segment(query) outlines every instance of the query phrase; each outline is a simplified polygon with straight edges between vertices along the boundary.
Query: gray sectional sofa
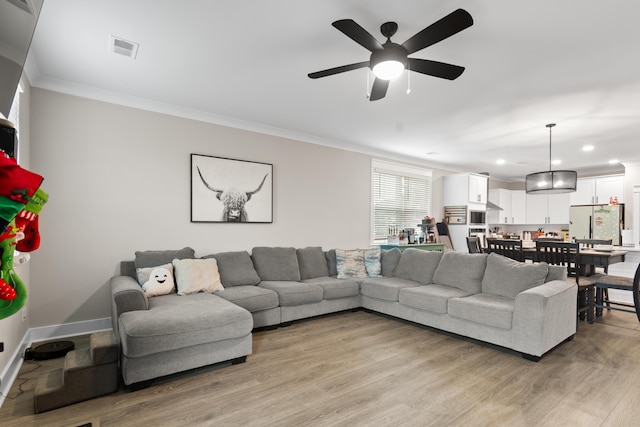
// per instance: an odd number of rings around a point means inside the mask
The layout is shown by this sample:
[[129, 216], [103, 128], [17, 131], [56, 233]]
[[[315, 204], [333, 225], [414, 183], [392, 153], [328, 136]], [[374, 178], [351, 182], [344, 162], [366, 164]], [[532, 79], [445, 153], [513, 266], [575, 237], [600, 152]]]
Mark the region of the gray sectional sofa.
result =
[[299, 248], [255, 247], [250, 254], [244, 251], [206, 255], [202, 259], [215, 258], [223, 290], [182, 295], [172, 294], [147, 297], [136, 279], [136, 268], [160, 265], [176, 259], [195, 258], [194, 250], [136, 252], [136, 261], [121, 262], [121, 275], [111, 278], [113, 327], [121, 345], [121, 369], [125, 385], [134, 385], [165, 375], [223, 361], [242, 362], [252, 352], [251, 333], [254, 328], [275, 327], [300, 319], [347, 310], [363, 308], [514, 350], [529, 359], [538, 360], [543, 354], [574, 335], [576, 331], [577, 286], [566, 279], [566, 268], [543, 263], [525, 264], [494, 254], [471, 254], [456, 252], [433, 252], [414, 249], [380, 251], [371, 270], [355, 268], [359, 258], [344, 260], [343, 251], [324, 251], [319, 247]]

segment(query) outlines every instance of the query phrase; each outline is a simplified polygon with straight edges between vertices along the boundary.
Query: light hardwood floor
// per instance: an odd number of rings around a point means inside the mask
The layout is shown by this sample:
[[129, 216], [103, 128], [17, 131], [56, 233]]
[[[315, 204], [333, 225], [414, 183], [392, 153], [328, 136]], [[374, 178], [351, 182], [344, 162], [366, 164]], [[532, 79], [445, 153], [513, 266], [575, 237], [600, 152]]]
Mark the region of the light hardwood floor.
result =
[[203, 368], [156, 381], [151, 387], [137, 392], [120, 391], [111, 395], [33, 416], [33, 368], [55, 362], [26, 362], [0, 412], [0, 426], [78, 426], [90, 422], [94, 426], [356, 426], [521, 426], [623, 426], [640, 425], [637, 400], [640, 383], [640, 324], [634, 314], [609, 312], [592, 325], [582, 322], [574, 340], [558, 347], [537, 363], [524, 360], [513, 353], [377, 314], [361, 311], [343, 313], [297, 322], [288, 327], [254, 333], [253, 353], [244, 364]]

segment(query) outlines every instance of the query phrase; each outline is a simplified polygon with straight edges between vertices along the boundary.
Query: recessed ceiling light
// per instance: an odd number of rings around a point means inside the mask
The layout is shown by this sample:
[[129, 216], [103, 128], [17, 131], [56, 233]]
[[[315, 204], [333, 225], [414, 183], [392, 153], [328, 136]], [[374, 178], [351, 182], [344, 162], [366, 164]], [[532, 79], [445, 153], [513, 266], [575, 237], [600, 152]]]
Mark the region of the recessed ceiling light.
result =
[[432, 152], [427, 152], [426, 155], [431, 156], [436, 156], [441, 154], [438, 152], [430, 151]]
[[562, 163], [562, 160], [558, 159], [556, 159], [551, 162], [554, 165], [558, 165]]
[[501, 165], [505, 164], [507, 162], [503, 159], [498, 159], [497, 161], [496, 159], [496, 164]]
[[612, 159], [607, 162], [610, 164], [618, 164], [619, 162], [619, 160], [617, 159]]
[[584, 151], [587, 152], [594, 150], [594, 146], [592, 145], [586, 145], [582, 147], [583, 152]]

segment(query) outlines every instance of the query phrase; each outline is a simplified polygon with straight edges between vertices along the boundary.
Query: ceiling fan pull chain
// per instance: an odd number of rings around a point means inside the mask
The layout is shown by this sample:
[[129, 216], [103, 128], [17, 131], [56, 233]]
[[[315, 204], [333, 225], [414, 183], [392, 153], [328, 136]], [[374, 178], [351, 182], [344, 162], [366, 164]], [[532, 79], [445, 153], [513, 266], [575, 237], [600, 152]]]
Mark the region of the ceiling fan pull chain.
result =
[[407, 90], [406, 92], [408, 96], [411, 92], [410, 82], [411, 80], [411, 71], [409, 62], [407, 65], [407, 72], [408, 82]]
[[367, 71], [366, 77], [366, 98], [369, 99], [370, 97], [370, 73], [371, 72]]

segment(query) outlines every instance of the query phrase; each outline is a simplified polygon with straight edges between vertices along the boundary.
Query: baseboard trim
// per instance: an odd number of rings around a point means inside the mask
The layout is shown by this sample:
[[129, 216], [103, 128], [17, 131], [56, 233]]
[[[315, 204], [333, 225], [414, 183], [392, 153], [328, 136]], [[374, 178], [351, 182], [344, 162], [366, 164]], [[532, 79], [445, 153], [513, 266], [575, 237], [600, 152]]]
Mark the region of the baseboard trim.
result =
[[112, 329], [111, 318], [103, 318], [79, 322], [68, 323], [59, 325], [31, 328], [26, 332], [20, 344], [14, 353], [9, 364], [5, 369], [0, 378], [0, 408], [18, 375], [23, 362], [23, 356], [26, 349], [30, 347], [33, 342], [35, 342], [88, 334]]

